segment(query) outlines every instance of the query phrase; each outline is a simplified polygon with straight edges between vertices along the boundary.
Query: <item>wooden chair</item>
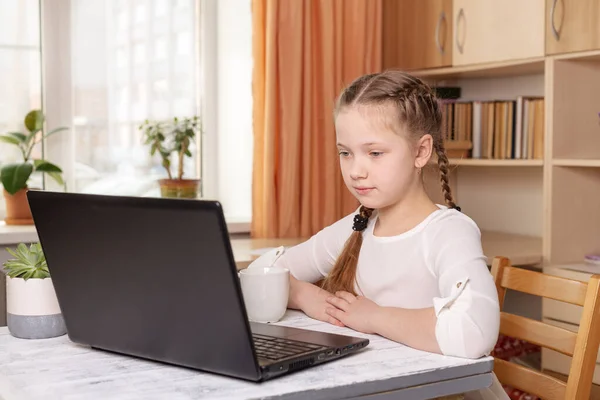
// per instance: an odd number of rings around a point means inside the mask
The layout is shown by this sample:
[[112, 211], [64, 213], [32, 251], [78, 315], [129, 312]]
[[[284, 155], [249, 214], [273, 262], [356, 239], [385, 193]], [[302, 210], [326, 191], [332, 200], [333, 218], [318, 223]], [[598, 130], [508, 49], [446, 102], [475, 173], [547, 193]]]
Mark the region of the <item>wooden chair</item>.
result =
[[510, 289], [577, 305], [584, 307], [578, 333], [527, 318], [501, 311], [500, 330], [502, 334], [557, 351], [573, 358], [566, 384], [562, 381], [532, 369], [496, 358], [494, 362], [494, 371], [498, 379], [502, 383], [535, 395], [543, 399], [555, 400], [589, 400], [595, 364], [600, 342], [600, 275], [593, 275], [588, 283], [578, 281], [512, 267], [508, 258], [502, 257], [494, 257], [492, 265], [492, 271], [498, 292], [501, 310], [503, 306], [506, 289]]

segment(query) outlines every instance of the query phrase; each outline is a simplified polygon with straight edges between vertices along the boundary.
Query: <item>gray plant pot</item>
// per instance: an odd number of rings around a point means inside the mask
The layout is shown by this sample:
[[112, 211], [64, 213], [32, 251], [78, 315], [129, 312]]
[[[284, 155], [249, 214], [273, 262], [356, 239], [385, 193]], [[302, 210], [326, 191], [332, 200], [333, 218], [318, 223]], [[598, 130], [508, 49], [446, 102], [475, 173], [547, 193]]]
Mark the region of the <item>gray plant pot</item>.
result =
[[51, 279], [33, 279], [11, 278], [7, 276], [6, 286], [7, 302], [7, 324], [9, 331], [13, 336], [24, 339], [42, 339], [60, 336], [67, 333], [65, 323], [59, 306]]

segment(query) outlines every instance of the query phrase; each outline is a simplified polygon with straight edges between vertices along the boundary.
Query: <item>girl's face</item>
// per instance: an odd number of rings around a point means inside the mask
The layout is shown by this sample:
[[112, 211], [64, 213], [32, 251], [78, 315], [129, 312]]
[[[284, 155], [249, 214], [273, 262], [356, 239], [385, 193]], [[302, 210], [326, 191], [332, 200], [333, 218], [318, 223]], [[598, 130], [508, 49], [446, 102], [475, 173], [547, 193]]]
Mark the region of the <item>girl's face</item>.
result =
[[426, 165], [432, 150], [423, 152], [423, 143], [431, 140], [431, 136], [425, 135], [416, 143], [404, 132], [394, 132], [393, 110], [387, 106], [351, 106], [341, 110], [335, 121], [337, 144], [343, 178], [347, 187], [363, 206], [375, 209], [383, 209], [399, 202], [420, 184], [419, 169]]

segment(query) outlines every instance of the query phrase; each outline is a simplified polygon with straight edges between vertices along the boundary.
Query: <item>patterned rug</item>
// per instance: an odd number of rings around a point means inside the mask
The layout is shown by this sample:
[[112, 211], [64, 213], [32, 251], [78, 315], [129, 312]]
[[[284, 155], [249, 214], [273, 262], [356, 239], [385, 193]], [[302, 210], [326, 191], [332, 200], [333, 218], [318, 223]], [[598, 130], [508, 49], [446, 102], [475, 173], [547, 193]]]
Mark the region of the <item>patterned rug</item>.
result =
[[[503, 360], [520, 363], [535, 369], [540, 367], [536, 365], [527, 365], [526, 359], [536, 358], [534, 356], [538, 356], [541, 354], [541, 350], [540, 346], [534, 345], [519, 339], [512, 338], [504, 335], [500, 335], [497, 343], [492, 353], [493, 356]], [[504, 389], [510, 398], [512, 400], [541, 400], [538, 397], [503, 384]]]

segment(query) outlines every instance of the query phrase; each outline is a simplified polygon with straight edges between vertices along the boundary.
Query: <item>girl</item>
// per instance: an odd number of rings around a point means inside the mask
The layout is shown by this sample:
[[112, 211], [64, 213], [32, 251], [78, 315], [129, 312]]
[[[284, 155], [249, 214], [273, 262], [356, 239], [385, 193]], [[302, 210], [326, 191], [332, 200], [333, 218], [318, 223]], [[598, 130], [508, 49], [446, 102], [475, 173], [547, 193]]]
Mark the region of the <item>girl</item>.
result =
[[[366, 333], [377, 334], [420, 350], [461, 357], [476, 358], [489, 354], [497, 341], [499, 330], [499, 305], [496, 288], [482, 251], [480, 232], [474, 221], [462, 213], [453, 200], [448, 181], [448, 162], [441, 133], [442, 116], [438, 102], [430, 88], [419, 79], [397, 70], [359, 77], [340, 94], [334, 114], [337, 144], [344, 183], [361, 204], [358, 210], [317, 233], [307, 241], [286, 251], [274, 265], [289, 268], [291, 274], [289, 308], [301, 310], [310, 317]], [[446, 206], [434, 204], [425, 191], [421, 173], [435, 152]], [[490, 397], [506, 395], [496, 380], [493, 389], [470, 395]]]

